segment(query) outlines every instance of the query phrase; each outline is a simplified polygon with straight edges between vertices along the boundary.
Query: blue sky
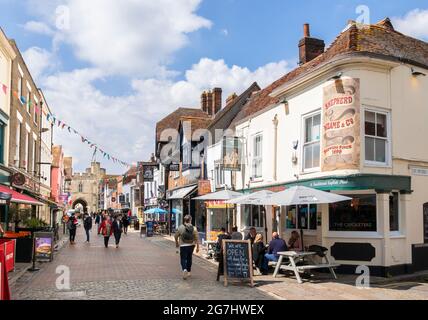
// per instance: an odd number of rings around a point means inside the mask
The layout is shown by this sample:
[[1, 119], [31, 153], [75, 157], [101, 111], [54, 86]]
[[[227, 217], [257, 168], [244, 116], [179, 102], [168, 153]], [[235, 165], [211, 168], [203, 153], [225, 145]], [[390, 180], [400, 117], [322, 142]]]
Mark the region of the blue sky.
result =
[[[8, 36], [15, 39], [38, 83], [45, 91], [49, 104], [54, 113], [99, 144], [113, 155], [128, 162], [147, 160], [153, 150], [154, 124], [178, 106], [198, 107], [200, 91], [215, 86], [223, 87], [226, 95], [234, 91], [239, 92], [255, 79], [262, 85], [266, 85], [296, 66], [298, 52], [297, 44], [302, 35], [302, 24], [311, 23], [311, 35], [324, 39], [328, 45], [344, 28], [348, 20], [359, 18], [355, 8], [365, 4], [370, 10], [370, 21], [374, 23], [388, 16], [396, 19], [401, 31], [426, 40], [428, 36], [428, 5], [426, 0], [400, 1], [317, 1], [255, 0], [141, 0], [139, 4], [134, 1], [122, 0], [120, 8], [111, 0], [43, 0], [0, 0], [0, 25]], [[64, 145], [66, 152], [74, 157], [76, 170], [82, 170], [88, 165], [93, 150], [83, 148], [79, 139], [58, 131], [56, 142]], [[55, 24], [55, 11], [61, 4], [70, 9], [71, 28], [66, 31], [57, 30]], [[98, 157], [110, 171], [121, 172], [126, 170]]]

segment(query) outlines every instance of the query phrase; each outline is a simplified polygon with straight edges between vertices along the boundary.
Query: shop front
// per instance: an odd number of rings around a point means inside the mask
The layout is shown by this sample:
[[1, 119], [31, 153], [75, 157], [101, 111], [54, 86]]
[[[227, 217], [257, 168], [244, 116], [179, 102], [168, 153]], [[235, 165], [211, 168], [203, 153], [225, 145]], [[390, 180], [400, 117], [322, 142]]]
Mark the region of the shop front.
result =
[[171, 228], [171, 232], [175, 232], [178, 228], [183, 222], [183, 217], [188, 214], [191, 214], [194, 221], [195, 221], [195, 205], [194, 201], [191, 201], [191, 197], [197, 193], [197, 185], [192, 185], [172, 190], [168, 190], [167, 197], [169, 204], [170, 211], [169, 216]]
[[[416, 199], [412, 199], [412, 176], [379, 175], [371, 174], [357, 174], [348, 176], [331, 176], [308, 180], [303, 180], [251, 190], [246, 190], [251, 192], [280, 187], [288, 188], [296, 185], [300, 185], [347, 196], [353, 200], [333, 204], [280, 207], [264, 207], [268, 212], [272, 211], [272, 225], [268, 225], [269, 233], [279, 230], [282, 237], [287, 241], [290, 237], [292, 231], [303, 232], [303, 243], [305, 247], [315, 244], [328, 248], [332, 260], [341, 265], [338, 272], [355, 273], [357, 266], [365, 265], [369, 267], [372, 275], [385, 276], [413, 272], [417, 267], [415, 261], [415, 250], [421, 246], [410, 239], [411, 230], [417, 230], [418, 220], [413, 218]], [[241, 220], [244, 225], [260, 227], [261, 215], [255, 206], [241, 206]], [[421, 227], [421, 243], [423, 243], [423, 231]], [[419, 257], [422, 251], [416, 253]]]
[[207, 214], [206, 225], [206, 237], [208, 241], [216, 241], [217, 237], [221, 230], [221, 228], [231, 231], [231, 227], [236, 226], [236, 220], [235, 205], [231, 204], [226, 204], [226, 201], [216, 200], [211, 201], [205, 201], [205, 205]]

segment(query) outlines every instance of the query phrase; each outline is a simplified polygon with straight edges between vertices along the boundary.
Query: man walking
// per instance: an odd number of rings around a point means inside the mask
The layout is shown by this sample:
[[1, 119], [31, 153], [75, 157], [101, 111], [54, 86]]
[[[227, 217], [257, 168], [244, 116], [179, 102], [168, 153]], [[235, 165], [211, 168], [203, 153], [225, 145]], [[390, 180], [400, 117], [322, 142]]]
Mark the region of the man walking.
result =
[[113, 226], [113, 232], [115, 239], [116, 248], [119, 248], [119, 245], [121, 237], [123, 231], [123, 227], [122, 220], [120, 216], [116, 216], [114, 219]]
[[69, 236], [70, 244], [73, 245], [75, 244], [75, 240], [77, 225], [78, 222], [76, 218], [74, 213], [72, 213], [67, 223], [67, 226], [69, 230]]
[[85, 214], [83, 223], [86, 234], [87, 239], [86, 242], [89, 243], [90, 241], [90, 231], [92, 228], [92, 217], [90, 215], [86, 214]]
[[95, 219], [95, 223], [97, 227], [97, 233], [99, 236], [100, 232], [100, 224], [102, 221], [102, 216], [100, 212], [99, 211], [96, 215]]
[[180, 226], [175, 234], [176, 248], [180, 247], [180, 256], [181, 266], [183, 273], [183, 279], [185, 280], [191, 275], [192, 259], [193, 252], [196, 245], [196, 253], [200, 252], [199, 251], [198, 235], [197, 228], [192, 225], [192, 218], [189, 214], [184, 217], [184, 223]]

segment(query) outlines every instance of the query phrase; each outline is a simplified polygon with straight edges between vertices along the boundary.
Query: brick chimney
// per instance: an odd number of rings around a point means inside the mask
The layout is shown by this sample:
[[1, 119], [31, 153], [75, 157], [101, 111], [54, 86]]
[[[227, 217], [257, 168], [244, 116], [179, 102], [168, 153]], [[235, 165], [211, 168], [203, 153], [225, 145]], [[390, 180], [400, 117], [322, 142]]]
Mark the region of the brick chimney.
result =
[[213, 91], [213, 96], [212, 115], [215, 115], [221, 110], [222, 106], [222, 89], [220, 88], [214, 88]]
[[208, 106], [207, 93], [208, 92], [204, 91], [201, 96], [201, 108], [203, 111], [207, 113], [208, 111]]
[[207, 111], [208, 115], [212, 116], [213, 115], [212, 110], [213, 112], [213, 94], [210, 89], [210, 91], [207, 92]]
[[323, 40], [318, 39], [314, 38], [311, 38], [310, 33], [310, 24], [304, 24], [304, 38], [300, 40], [299, 45], [299, 50], [300, 64], [304, 64], [314, 59], [323, 53], [325, 48], [325, 44]]

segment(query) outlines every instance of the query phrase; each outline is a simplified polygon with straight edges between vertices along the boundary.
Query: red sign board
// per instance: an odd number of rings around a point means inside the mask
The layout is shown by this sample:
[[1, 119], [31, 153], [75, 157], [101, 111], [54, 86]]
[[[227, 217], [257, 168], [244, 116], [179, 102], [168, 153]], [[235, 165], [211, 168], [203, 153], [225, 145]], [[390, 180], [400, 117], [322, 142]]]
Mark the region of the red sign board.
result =
[[16, 240], [0, 240], [0, 255], [4, 255], [5, 259], [5, 265], [6, 271], [7, 273], [13, 271], [15, 267], [15, 250]]
[[10, 294], [8, 282], [8, 275], [5, 266], [5, 256], [4, 254], [0, 254], [0, 300], [10, 300]]

